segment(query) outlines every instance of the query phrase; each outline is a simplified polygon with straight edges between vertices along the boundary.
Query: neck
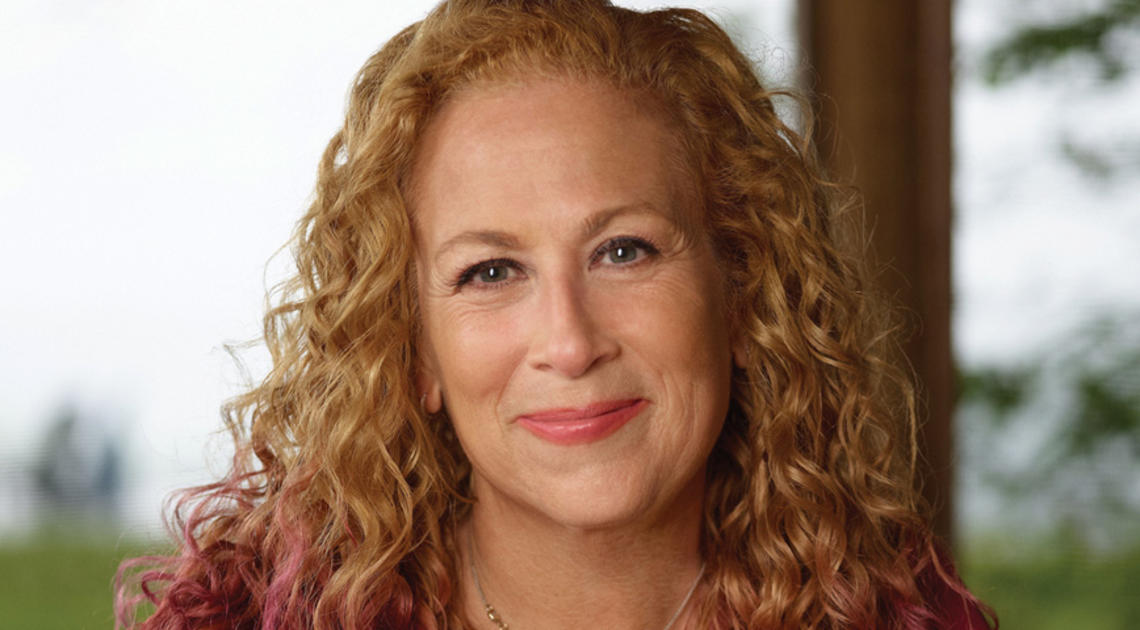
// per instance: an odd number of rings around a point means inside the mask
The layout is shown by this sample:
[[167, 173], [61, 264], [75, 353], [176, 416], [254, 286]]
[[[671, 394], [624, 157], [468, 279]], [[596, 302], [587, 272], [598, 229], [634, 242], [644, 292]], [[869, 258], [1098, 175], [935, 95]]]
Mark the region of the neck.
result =
[[[703, 487], [703, 477], [658, 515], [623, 524], [594, 527], [572, 527], [560, 524], [489, 492], [481, 493], [469, 519], [457, 534], [463, 572], [461, 601], [474, 630], [497, 627], [487, 617], [469, 567], [474, 562], [486, 600], [510, 627], [520, 630], [595, 627], [622, 629], [662, 630], [679, 609], [702, 569], [699, 545]], [[686, 628], [686, 619], [693, 620], [697, 606], [690, 600], [671, 629]]]

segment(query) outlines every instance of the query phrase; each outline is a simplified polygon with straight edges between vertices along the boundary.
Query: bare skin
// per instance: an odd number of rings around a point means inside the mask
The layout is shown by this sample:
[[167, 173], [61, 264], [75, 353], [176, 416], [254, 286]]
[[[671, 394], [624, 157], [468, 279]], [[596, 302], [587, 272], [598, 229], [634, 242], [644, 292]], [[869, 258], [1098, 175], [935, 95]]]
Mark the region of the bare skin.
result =
[[[701, 230], [689, 175], [676, 158], [680, 143], [662, 119], [637, 106], [636, 97], [603, 85], [547, 80], [475, 88], [452, 99], [427, 128], [413, 172], [412, 209], [424, 335], [418, 384], [429, 412], [445, 409], [472, 465], [476, 505], [457, 537], [463, 575], [459, 598], [473, 628], [491, 628], [468, 569], [474, 559], [487, 600], [514, 629], [597, 628], [659, 630], [672, 617], [701, 570], [699, 543], [707, 460], [727, 413], [733, 349], [724, 304], [723, 281], [710, 240]], [[533, 418], [564, 414], [590, 418], [598, 406], [630, 411], [616, 427], [561, 441], [532, 429]], [[689, 604], [674, 628], [692, 626], [697, 606]]]

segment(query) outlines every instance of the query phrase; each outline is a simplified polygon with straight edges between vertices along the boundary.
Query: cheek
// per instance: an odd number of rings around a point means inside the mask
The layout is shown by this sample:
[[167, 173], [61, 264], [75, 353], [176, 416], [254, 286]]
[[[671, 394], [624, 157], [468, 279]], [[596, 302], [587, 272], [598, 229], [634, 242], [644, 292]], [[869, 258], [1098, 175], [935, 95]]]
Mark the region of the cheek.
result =
[[642, 340], [641, 347], [659, 357], [675, 359], [674, 369], [680, 371], [704, 365], [704, 360], [712, 360], [714, 355], [720, 355], [725, 346], [726, 320], [722, 301], [717, 293], [698, 283], [713, 281], [694, 274], [679, 274], [655, 284], [652, 288], [628, 299], [625, 303], [636, 305], [627, 311], [628, 315], [622, 325], [632, 335]]
[[455, 309], [450, 311], [443, 309], [430, 325], [433, 346], [444, 396], [449, 408], [454, 411], [493, 403], [506, 384], [514, 370], [521, 352], [519, 318], [508, 309], [485, 311]]
[[726, 311], [716, 285], [710, 285], [718, 276], [686, 274], [659, 286], [663, 291], [658, 300], [649, 301], [649, 308], [638, 309], [640, 323], [631, 329], [639, 338], [637, 345], [650, 369], [658, 374], [670, 414], [692, 420], [671, 425], [678, 439], [693, 447], [703, 448], [717, 434], [727, 408], [730, 389], [732, 356], [728, 336]]
[[658, 398], [661, 414], [654, 445], [658, 459], [677, 465], [701, 461], [707, 456], [720, 433], [729, 406], [732, 357], [727, 339], [726, 320], [716, 293], [693, 288], [691, 275], [681, 281], [659, 285], [664, 291], [654, 296], [643, 294], [645, 308], [637, 308], [624, 329], [630, 342], [627, 346], [637, 354], [636, 365], [642, 369]]

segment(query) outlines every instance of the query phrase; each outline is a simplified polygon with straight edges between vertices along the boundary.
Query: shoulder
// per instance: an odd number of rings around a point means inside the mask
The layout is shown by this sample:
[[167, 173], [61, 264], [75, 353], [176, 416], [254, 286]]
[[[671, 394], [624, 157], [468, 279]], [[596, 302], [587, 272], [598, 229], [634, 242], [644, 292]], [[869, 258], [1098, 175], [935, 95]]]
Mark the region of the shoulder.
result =
[[919, 586], [930, 610], [934, 613], [934, 627], [946, 630], [987, 630], [998, 627], [996, 623], [991, 624], [989, 619], [994, 617], [993, 612], [965, 587], [948, 558], [944, 557], [939, 559], [944, 563], [942, 567], [928, 567], [919, 578]]
[[991, 626], [982, 611], [980, 603], [968, 593], [959, 593], [947, 585], [943, 584], [940, 591], [930, 595], [928, 600], [934, 610], [938, 622], [937, 627], [947, 630], [990, 630]]

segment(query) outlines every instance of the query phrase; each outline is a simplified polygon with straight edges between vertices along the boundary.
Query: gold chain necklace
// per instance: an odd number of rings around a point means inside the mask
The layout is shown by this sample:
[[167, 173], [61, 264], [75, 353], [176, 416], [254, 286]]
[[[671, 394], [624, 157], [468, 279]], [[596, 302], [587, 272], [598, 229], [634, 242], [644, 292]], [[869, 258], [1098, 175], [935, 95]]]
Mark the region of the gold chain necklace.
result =
[[[488, 619], [497, 626], [498, 630], [509, 630], [509, 626], [492, 605], [488, 602], [481, 586], [475, 562], [473, 531], [469, 537], [470, 568], [474, 584], [478, 593]], [[662, 630], [669, 630], [676, 621], [689, 602], [702, 578], [707, 565], [703, 561], [698, 574], [680, 605], [666, 624]]]

